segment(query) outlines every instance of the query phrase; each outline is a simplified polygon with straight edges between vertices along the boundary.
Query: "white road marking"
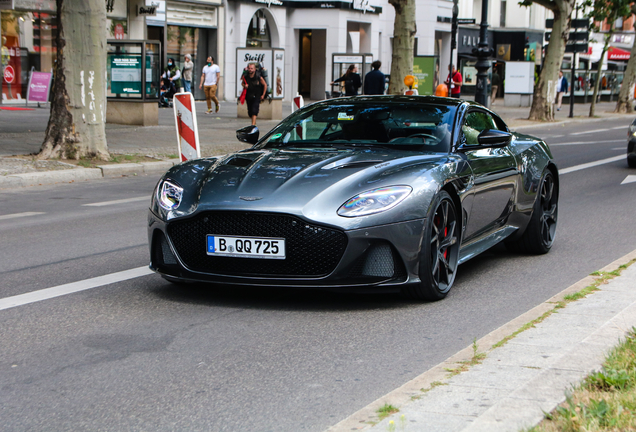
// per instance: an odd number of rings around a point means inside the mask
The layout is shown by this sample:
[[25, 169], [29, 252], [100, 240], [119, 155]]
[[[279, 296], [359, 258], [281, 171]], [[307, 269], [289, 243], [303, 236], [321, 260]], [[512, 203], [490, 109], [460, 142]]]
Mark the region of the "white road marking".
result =
[[559, 138], [564, 136], [566, 135], [555, 135], [546, 137], [547, 138]]
[[636, 175], [629, 175], [622, 181], [621, 185], [624, 184], [636, 182]]
[[[592, 133], [605, 132], [612, 129], [605, 128], [607, 129], [599, 129], [595, 130], [578, 132], [574, 133], [570, 133], [569, 135], [576, 135], [587, 134]], [[623, 128], [627, 128], [624, 126], [620, 127]], [[614, 129], [616, 128], [612, 128]]]
[[37, 215], [46, 214], [43, 212], [25, 212], [21, 213], [11, 214], [6, 215], [2, 215], [0, 216], [0, 220], [12, 219], [15, 218], [33, 216]]
[[627, 158], [623, 155], [617, 156], [588, 163], [577, 165], [567, 168], [559, 170], [559, 174], [564, 174], [581, 170], [617, 161], [626, 159]]
[[146, 200], [149, 202], [151, 197], [147, 196], [131, 198], [103, 202], [91, 203], [87, 204], [83, 204], [83, 206], [93, 206], [97, 207], [102, 206], [114, 205], [126, 203], [142, 201]]
[[7, 309], [32, 303], [82, 291], [139, 277], [154, 273], [146, 266], [136, 268], [93, 278], [40, 290], [14, 296], [0, 299], [0, 310]]
[[621, 142], [625, 142], [628, 140], [622, 139], [618, 140], [613, 140], [591, 141], [578, 141], [574, 142], [556, 143], [552, 143], [554, 144], [549, 143], [547, 144], [551, 147], [560, 146], [581, 145], [586, 145], [604, 143]]

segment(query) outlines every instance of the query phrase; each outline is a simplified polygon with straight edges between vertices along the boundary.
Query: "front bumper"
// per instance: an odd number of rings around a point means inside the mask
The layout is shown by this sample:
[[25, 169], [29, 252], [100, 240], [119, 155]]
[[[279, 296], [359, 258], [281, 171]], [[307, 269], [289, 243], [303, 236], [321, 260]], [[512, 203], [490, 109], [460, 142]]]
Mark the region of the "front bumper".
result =
[[[180, 220], [165, 221], [149, 211], [148, 226], [148, 234], [150, 249], [150, 269], [172, 280], [206, 282], [235, 285], [303, 287], [310, 288], [334, 288], [397, 287], [407, 284], [419, 282], [419, 259], [421, 242], [425, 220], [421, 219], [361, 229], [342, 231], [332, 227], [324, 227], [325, 230], [340, 231], [346, 238], [346, 245], [343, 252], [337, 252], [333, 266], [324, 274], [277, 274], [273, 260], [261, 260], [249, 258], [205, 257], [204, 261], [194, 261], [186, 256], [194, 248], [203, 248], [201, 230], [196, 234], [197, 244], [185, 248], [182, 239], [174, 238], [176, 231], [169, 226]], [[264, 274], [263, 265], [268, 265], [274, 269], [271, 274]], [[310, 221], [303, 221], [315, 227], [320, 226]], [[297, 220], [301, 220], [294, 216], [282, 215]], [[225, 234], [240, 235], [236, 232], [215, 234]], [[203, 268], [207, 264], [210, 268]]]

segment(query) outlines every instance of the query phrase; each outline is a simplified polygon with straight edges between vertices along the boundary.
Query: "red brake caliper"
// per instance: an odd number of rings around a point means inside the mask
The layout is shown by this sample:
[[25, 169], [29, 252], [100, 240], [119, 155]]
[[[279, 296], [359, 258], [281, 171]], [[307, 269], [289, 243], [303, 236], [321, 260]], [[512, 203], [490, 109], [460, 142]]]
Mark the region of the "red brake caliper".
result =
[[[446, 249], [443, 254], [445, 259], [449, 258], [448, 257], [447, 254], [448, 256], [448, 249]], [[444, 238], [445, 236], [445, 239], [448, 234], [448, 227], [445, 227], [444, 232]]]

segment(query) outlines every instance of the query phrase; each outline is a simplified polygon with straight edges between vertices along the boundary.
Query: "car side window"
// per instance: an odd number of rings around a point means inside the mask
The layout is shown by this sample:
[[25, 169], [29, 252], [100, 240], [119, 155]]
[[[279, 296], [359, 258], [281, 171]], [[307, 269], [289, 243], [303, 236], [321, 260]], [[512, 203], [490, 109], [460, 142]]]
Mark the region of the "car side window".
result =
[[465, 145], [478, 145], [478, 136], [482, 131], [490, 129], [498, 129], [498, 128], [492, 116], [486, 112], [480, 111], [472, 111], [467, 114], [461, 127], [462, 133], [461, 143]]

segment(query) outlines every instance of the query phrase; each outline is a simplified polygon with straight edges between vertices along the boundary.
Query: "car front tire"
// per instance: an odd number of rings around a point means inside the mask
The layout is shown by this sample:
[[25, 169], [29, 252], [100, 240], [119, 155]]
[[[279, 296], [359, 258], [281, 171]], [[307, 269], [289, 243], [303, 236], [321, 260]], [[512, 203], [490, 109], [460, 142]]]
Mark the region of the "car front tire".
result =
[[434, 199], [427, 216], [420, 254], [420, 284], [405, 287], [402, 294], [412, 299], [434, 301], [440, 300], [446, 297], [452, 286], [457, 272], [459, 253], [461, 229], [457, 209], [450, 195], [445, 191], [441, 191]]

